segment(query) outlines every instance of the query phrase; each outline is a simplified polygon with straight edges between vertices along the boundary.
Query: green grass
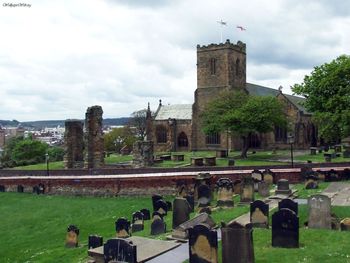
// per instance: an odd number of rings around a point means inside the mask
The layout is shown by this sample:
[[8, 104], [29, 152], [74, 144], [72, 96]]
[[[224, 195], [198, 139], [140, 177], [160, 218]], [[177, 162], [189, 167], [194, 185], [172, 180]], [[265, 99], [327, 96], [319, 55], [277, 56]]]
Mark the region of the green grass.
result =
[[[324, 156], [324, 152], [322, 153], [317, 153], [316, 155], [312, 155], [309, 153], [308, 153], [304, 155], [297, 156], [296, 155], [295, 160], [299, 161], [303, 161], [307, 162], [307, 160], [311, 160], [314, 163], [324, 163], [325, 161]], [[343, 158], [342, 153], [339, 153], [342, 155], [339, 157], [334, 158], [333, 157], [332, 162], [350, 162], [350, 159], [348, 158]], [[327, 153], [331, 153], [334, 151], [332, 150], [331, 150]]]
[[316, 194], [320, 194], [322, 191], [328, 187], [330, 183], [326, 182], [319, 182], [318, 188], [316, 189], [305, 189], [305, 188], [304, 184], [297, 184], [293, 185], [293, 189], [297, 189], [299, 191], [297, 192], [298, 198], [305, 199], [312, 195]]
[[[10, 263], [19, 262], [85, 262], [87, 257], [87, 239], [89, 234], [97, 234], [103, 236], [105, 241], [110, 238], [115, 236], [115, 222], [117, 218], [125, 216], [130, 220], [132, 213], [143, 208], [147, 208], [151, 210], [152, 204], [150, 197], [127, 197], [108, 198], [35, 195], [27, 193], [7, 193], [0, 193], [0, 213], [1, 217], [0, 232], [0, 242], [1, 246], [0, 253], [0, 262], [6, 262]], [[220, 209], [212, 212], [212, 217], [218, 224], [222, 221], [228, 221], [248, 211], [248, 207], [236, 207], [229, 209]], [[65, 243], [66, 229], [71, 223], [78, 226], [80, 231], [78, 248], [68, 249], [64, 247]], [[172, 211], [164, 218], [167, 225], [168, 233], [154, 237], [158, 239], [163, 239], [170, 234], [172, 223]], [[134, 234], [136, 236], [150, 236], [150, 221], [145, 221], [145, 230]], [[171, 201], [173, 197], [166, 197], [166, 200]], [[196, 215], [192, 212], [191, 217]]]
[[[39, 164], [23, 166], [19, 166], [12, 169], [21, 170], [46, 170], [47, 168], [47, 167], [46, 163], [41, 163]], [[64, 165], [62, 161], [57, 161], [59, 162], [50, 162], [49, 165], [49, 169], [52, 170], [57, 170], [64, 169]]]

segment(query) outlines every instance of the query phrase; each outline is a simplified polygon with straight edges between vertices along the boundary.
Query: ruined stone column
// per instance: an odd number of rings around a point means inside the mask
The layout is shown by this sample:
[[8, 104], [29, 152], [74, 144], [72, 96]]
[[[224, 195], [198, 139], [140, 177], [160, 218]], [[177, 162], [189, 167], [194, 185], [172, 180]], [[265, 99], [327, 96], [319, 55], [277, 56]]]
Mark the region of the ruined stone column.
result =
[[136, 168], [151, 166], [153, 165], [153, 142], [151, 141], [136, 141], [133, 146], [133, 166]]
[[103, 111], [101, 106], [92, 106], [87, 109], [85, 120], [85, 168], [96, 168], [100, 167], [104, 165], [104, 143], [102, 127], [102, 117]]
[[64, 147], [65, 152], [64, 159], [64, 165], [65, 169], [78, 168], [84, 168], [84, 146], [83, 127], [83, 123], [78, 120], [66, 120], [65, 123]]

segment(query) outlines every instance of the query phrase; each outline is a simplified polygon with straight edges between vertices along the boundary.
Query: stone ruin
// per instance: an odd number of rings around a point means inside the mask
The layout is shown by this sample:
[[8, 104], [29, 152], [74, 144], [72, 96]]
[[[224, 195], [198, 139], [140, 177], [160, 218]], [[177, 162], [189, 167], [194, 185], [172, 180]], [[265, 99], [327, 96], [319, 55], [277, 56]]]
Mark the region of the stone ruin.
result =
[[100, 167], [104, 165], [104, 143], [102, 125], [102, 117], [103, 111], [101, 106], [92, 106], [87, 109], [85, 117], [85, 148], [85, 168], [96, 168]]
[[136, 141], [133, 146], [133, 166], [136, 168], [152, 166], [154, 162], [153, 153], [153, 142], [151, 141]]
[[64, 166], [66, 169], [77, 168], [84, 168], [84, 153], [83, 155], [84, 148], [83, 125], [82, 121], [76, 120], [66, 120], [65, 123], [64, 146], [65, 153], [64, 158]]

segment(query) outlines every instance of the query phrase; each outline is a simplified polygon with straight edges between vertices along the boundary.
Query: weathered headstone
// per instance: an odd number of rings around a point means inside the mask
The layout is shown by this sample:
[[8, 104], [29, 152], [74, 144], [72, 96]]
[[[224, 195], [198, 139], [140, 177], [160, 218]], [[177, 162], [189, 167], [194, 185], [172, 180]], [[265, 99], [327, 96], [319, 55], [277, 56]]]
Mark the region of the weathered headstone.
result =
[[151, 231], [151, 235], [158, 235], [166, 232], [166, 224], [163, 220], [163, 214], [161, 214], [158, 212], [153, 212], [152, 217]]
[[293, 248], [299, 248], [299, 218], [292, 210], [285, 208], [279, 210], [272, 215], [272, 247]]
[[79, 120], [66, 120], [65, 123], [64, 146], [64, 150], [65, 154], [64, 157], [64, 166], [66, 169], [77, 168], [84, 168], [84, 141], [83, 122]]
[[158, 212], [164, 215], [167, 215], [168, 209], [168, 205], [165, 201], [161, 199], [161, 200], [156, 201], [155, 204], [155, 208], [154, 206], [155, 210], [154, 211]]
[[194, 178], [195, 183], [194, 184], [194, 197], [195, 201], [198, 201], [198, 188], [202, 185], [207, 185], [210, 189], [211, 183], [211, 179], [212, 177], [210, 173], [199, 173], [196, 178]]
[[305, 177], [306, 181], [305, 182], [305, 189], [317, 189], [318, 187], [318, 178], [317, 176], [313, 174], [310, 174]]
[[238, 180], [235, 180], [233, 184], [234, 194], [241, 194], [242, 186], [242, 181], [240, 179], [236, 179]]
[[182, 197], [184, 197], [188, 195], [189, 194], [189, 190], [187, 184], [183, 183], [181, 185], [180, 183], [177, 187], [177, 196]]
[[189, 263], [199, 263], [203, 262], [207, 263], [218, 263], [217, 255], [218, 245], [217, 234], [216, 230], [211, 230], [208, 225], [203, 224], [199, 224], [189, 229]]
[[243, 178], [243, 183], [240, 195], [240, 203], [249, 203], [254, 201], [254, 183], [252, 178], [250, 177], [247, 177]]
[[234, 203], [232, 198], [233, 196], [233, 184], [231, 180], [227, 178], [220, 178], [217, 182], [216, 184], [217, 188], [217, 206], [223, 206], [230, 207], [234, 206]]
[[338, 181], [339, 180], [339, 176], [338, 172], [333, 169], [330, 170], [325, 173], [325, 181], [328, 182]]
[[289, 195], [287, 196], [291, 195], [292, 192], [290, 188], [289, 187], [289, 181], [285, 179], [280, 179], [277, 183], [277, 190], [275, 192], [276, 195]]
[[163, 198], [163, 196], [158, 194], [154, 194], [153, 196], [152, 194], [152, 201], [153, 211], [156, 211], [156, 203], [158, 200], [162, 200]]
[[331, 200], [328, 196], [322, 195], [314, 195], [310, 197], [309, 196], [308, 201], [309, 216], [308, 219], [308, 227], [311, 228], [316, 228], [331, 229]]
[[5, 192], [5, 186], [4, 185], [0, 185], [0, 192]]
[[141, 209], [140, 212], [143, 213], [144, 217], [143, 219], [146, 220], [150, 220], [151, 218], [150, 214], [150, 210], [146, 209]]
[[251, 177], [253, 178], [254, 184], [254, 191], [257, 192], [258, 192], [258, 183], [263, 180], [263, 176], [261, 171], [256, 169], [252, 171]]
[[269, 184], [267, 182], [263, 181], [262, 181], [258, 183], [258, 192], [260, 196], [264, 197], [268, 197], [270, 194]]
[[185, 198], [183, 198], [177, 197], [179, 198], [175, 198], [173, 208], [174, 206], [173, 217], [173, 221], [172, 228], [174, 229], [180, 225], [181, 224], [189, 220], [190, 216], [191, 208], [189, 204]]
[[350, 231], [350, 218], [343, 218], [345, 219], [341, 220], [340, 225], [341, 232], [342, 231]]
[[286, 198], [287, 199], [282, 199], [278, 204], [278, 209], [280, 210], [286, 208], [292, 210], [297, 216], [298, 214], [298, 203], [293, 201], [293, 200]]
[[203, 184], [199, 186], [197, 192], [198, 190], [198, 206], [201, 207], [209, 206], [210, 205], [211, 197], [211, 190], [209, 186], [205, 184]]
[[250, 221], [254, 227], [268, 228], [269, 224], [269, 205], [264, 202], [260, 200], [256, 200], [250, 204]]
[[94, 235], [89, 235], [88, 240], [88, 249], [92, 249], [98, 247], [103, 246], [103, 238], [102, 236]]
[[233, 262], [238, 263], [254, 263], [254, 256], [253, 235], [253, 231], [251, 223], [244, 226], [234, 221], [227, 224], [222, 224], [221, 230], [222, 236], [222, 263], [229, 263]]
[[24, 187], [22, 185], [18, 185], [17, 188], [17, 192], [19, 193], [23, 193], [24, 191]]
[[136, 232], [141, 231], [144, 229], [144, 214], [142, 212], [138, 211], [132, 214], [132, 223], [131, 227], [132, 233]]
[[191, 212], [194, 212], [195, 203], [194, 200], [194, 195], [189, 195], [185, 196], [185, 197], [189, 204], [191, 208]]
[[119, 218], [115, 223], [116, 235], [116, 237], [121, 238], [126, 238], [130, 236], [130, 223], [126, 218], [122, 217], [123, 218]]
[[108, 263], [111, 262], [118, 262], [133, 263], [137, 263], [137, 252], [136, 245], [135, 245], [130, 241], [124, 239], [114, 238], [113, 239], [109, 239], [104, 245], [103, 251], [104, 255], [104, 262]]
[[69, 225], [67, 229], [66, 240], [66, 247], [72, 248], [73, 247], [77, 247], [78, 245], [79, 229], [74, 225]]
[[267, 183], [271, 185], [274, 183], [275, 173], [270, 170], [271, 169], [266, 169], [263, 173], [263, 180]]

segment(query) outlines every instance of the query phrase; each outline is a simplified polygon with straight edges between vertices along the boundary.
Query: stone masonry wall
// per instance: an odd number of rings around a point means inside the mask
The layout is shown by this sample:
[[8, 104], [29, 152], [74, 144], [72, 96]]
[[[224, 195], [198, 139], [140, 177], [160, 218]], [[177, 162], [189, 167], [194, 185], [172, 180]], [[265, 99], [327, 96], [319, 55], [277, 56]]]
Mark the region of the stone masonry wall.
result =
[[78, 120], [66, 120], [65, 124], [64, 147], [65, 152], [64, 159], [64, 165], [66, 169], [77, 168], [84, 168], [84, 144], [83, 123]]

